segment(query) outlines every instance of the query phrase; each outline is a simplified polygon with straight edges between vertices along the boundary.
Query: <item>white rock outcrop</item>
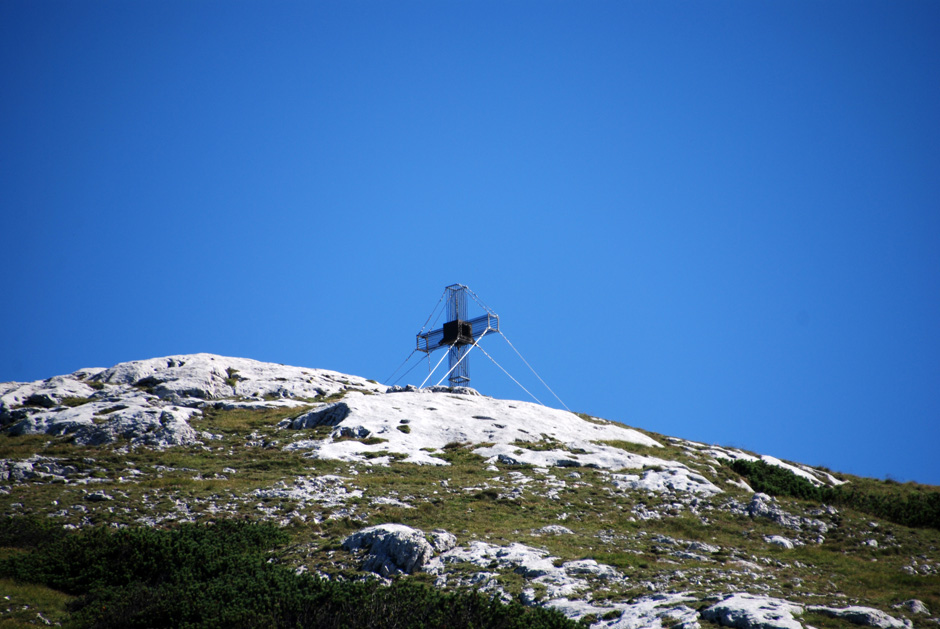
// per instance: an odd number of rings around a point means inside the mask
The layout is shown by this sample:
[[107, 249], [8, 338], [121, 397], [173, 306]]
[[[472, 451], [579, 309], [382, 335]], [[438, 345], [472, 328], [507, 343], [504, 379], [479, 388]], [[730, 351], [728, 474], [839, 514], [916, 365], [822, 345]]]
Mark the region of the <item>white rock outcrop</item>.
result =
[[680, 594], [660, 594], [641, 598], [632, 603], [621, 603], [605, 606], [582, 600], [556, 599], [548, 602], [547, 606], [557, 609], [571, 619], [578, 620], [590, 615], [598, 619], [590, 625], [592, 629], [661, 629], [668, 626], [677, 629], [696, 629], [700, 627], [698, 612], [684, 603], [696, 601], [694, 597]]
[[320, 369], [308, 369], [209, 354], [191, 354], [122, 363], [108, 369], [82, 369], [71, 374], [28, 383], [0, 383], [0, 426], [7, 426], [11, 435], [32, 434], [71, 435], [78, 445], [98, 445], [124, 440], [132, 444], [159, 447], [193, 444], [212, 436], [198, 433], [188, 423], [208, 405], [224, 408], [291, 408], [315, 398], [354, 389], [378, 392], [385, 388], [361, 378]]
[[282, 365], [242, 358], [227, 357], [210, 354], [191, 354], [122, 363], [93, 375], [92, 381], [115, 385], [135, 385], [150, 388], [161, 399], [187, 400], [192, 398], [210, 400], [233, 397], [256, 398], [272, 397], [276, 398], [309, 399], [338, 392], [350, 388], [358, 388], [377, 392], [385, 388], [362, 378], [321, 369], [312, 369]]
[[348, 490], [345, 485], [347, 479], [334, 475], [324, 475], [316, 477], [296, 477], [292, 483], [284, 481], [277, 482], [273, 487], [254, 490], [251, 495], [263, 500], [287, 500], [296, 501], [301, 508], [309, 502], [314, 502], [326, 507], [334, 507], [342, 505], [351, 499], [360, 498], [363, 494], [362, 490]]
[[79, 474], [79, 470], [73, 465], [63, 465], [53, 458], [35, 455], [27, 459], [20, 460], [0, 459], [0, 481], [17, 482], [36, 478], [45, 480], [64, 481]]
[[897, 609], [904, 609], [911, 613], [916, 614], [928, 615], [930, 614], [929, 610], [921, 600], [917, 599], [911, 599], [894, 606]]
[[781, 599], [744, 593], [736, 593], [702, 611], [701, 616], [720, 625], [740, 629], [802, 629], [802, 624], [793, 617], [803, 614], [803, 606]]
[[797, 543], [790, 539], [779, 535], [772, 535], [770, 536], [765, 536], [764, 541], [770, 544], [774, 545], [779, 546], [786, 549], [793, 549]]
[[625, 442], [655, 448], [662, 445], [640, 432], [615, 423], [586, 421], [575, 414], [526, 402], [494, 399], [472, 392], [440, 389], [405, 389], [386, 394], [370, 395], [352, 392], [336, 403], [319, 407], [294, 419], [281, 422], [280, 428], [302, 430], [325, 426], [336, 428], [327, 439], [299, 439], [286, 446], [290, 450], [306, 451], [313, 458], [342, 460], [372, 465], [386, 465], [395, 457], [411, 463], [430, 465], [448, 465], [438, 454], [448, 445], [465, 444], [492, 464], [515, 465], [523, 464], [541, 467], [594, 467], [614, 470], [656, 468], [637, 479], [637, 483], [654, 491], [684, 491], [710, 495], [721, 490], [681, 463], [634, 453], [603, 442]]
[[805, 527], [825, 534], [828, 530], [828, 525], [821, 520], [794, 516], [781, 509], [774, 498], [764, 493], [755, 493], [747, 508], [747, 513], [752, 517], [760, 517], [769, 519], [787, 528], [799, 531]]
[[672, 466], [666, 469], [652, 469], [644, 471], [642, 475], [616, 474], [611, 475], [612, 483], [616, 489], [623, 491], [643, 490], [652, 492], [663, 493], [681, 492], [709, 496], [721, 493], [720, 489], [701, 475], [683, 466], [681, 467]]
[[882, 629], [907, 629], [912, 627], [912, 623], [906, 619], [901, 620], [893, 617], [884, 612], [873, 608], [858, 606], [853, 606], [842, 608], [835, 608], [824, 606], [808, 606], [805, 610], [844, 620], [854, 624]]
[[434, 554], [434, 548], [428, 541], [423, 531], [400, 524], [381, 524], [361, 530], [347, 537], [342, 543], [343, 548], [350, 551], [364, 550], [366, 554], [361, 570], [373, 572], [387, 578], [396, 574], [409, 574], [421, 570]]
[[589, 559], [565, 562], [560, 565], [557, 557], [550, 556], [547, 551], [516, 543], [500, 546], [474, 540], [467, 545], [455, 547], [432, 560], [427, 567], [428, 572], [439, 575], [446, 575], [449, 566], [470, 564], [481, 569], [510, 569], [532, 583], [544, 587], [548, 599], [569, 597], [587, 588], [589, 579], [618, 582], [623, 579], [622, 574], [612, 567]]

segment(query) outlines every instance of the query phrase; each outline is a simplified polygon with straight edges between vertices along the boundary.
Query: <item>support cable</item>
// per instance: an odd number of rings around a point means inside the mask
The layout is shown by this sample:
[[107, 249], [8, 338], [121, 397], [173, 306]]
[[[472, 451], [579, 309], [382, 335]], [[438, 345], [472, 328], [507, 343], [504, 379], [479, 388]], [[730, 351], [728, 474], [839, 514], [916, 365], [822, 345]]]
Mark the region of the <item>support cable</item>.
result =
[[545, 382], [512, 344], [503, 332], [499, 330], [499, 332], [510, 346], [529, 368], [536, 376], [539, 380], [552, 394], [562, 405], [567, 410], [571, 413], [571, 410]]
[[430, 378], [433, 373], [440, 365], [443, 360], [449, 353], [445, 351], [442, 356], [441, 360], [435, 365], [434, 369], [430, 371], [428, 375], [422, 383], [418, 388], [420, 389], [424, 387], [424, 386]]
[[498, 367], [511, 379], [530, 396], [537, 401], [540, 405], [545, 406], [537, 397], [530, 392], [500, 365], [480, 346], [481, 351]]
[[[431, 320], [431, 319], [437, 311], [446, 294], [446, 289], [445, 289], [429, 316], [426, 322], [419, 332], [423, 333], [428, 326], [428, 324]], [[439, 314], [438, 318], [441, 316]]]
[[408, 356], [384, 382], [386, 385], [395, 375], [411, 358], [418, 350], [414, 349], [410, 355]]
[[406, 371], [396, 380], [392, 384], [393, 386], [397, 384], [411, 372], [416, 367], [421, 364], [421, 361], [419, 360]]
[[469, 287], [464, 286], [465, 290], [469, 293], [474, 300], [480, 306], [489, 314], [496, 315]]
[[450, 369], [441, 379], [436, 386], [439, 386], [457, 367], [469, 354], [472, 349], [477, 346], [479, 342], [485, 335], [487, 331], [483, 331], [485, 332], [479, 337], [475, 340], [473, 344]]

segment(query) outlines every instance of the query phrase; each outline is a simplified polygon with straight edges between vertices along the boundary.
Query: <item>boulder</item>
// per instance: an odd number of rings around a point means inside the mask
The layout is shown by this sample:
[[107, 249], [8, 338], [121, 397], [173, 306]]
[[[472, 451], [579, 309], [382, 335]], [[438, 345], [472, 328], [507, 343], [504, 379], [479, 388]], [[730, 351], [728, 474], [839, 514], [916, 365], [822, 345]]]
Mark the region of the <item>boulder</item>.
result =
[[[593, 628], [622, 629], [639, 629], [669, 627], [676, 629], [700, 629], [696, 610], [683, 603], [695, 601], [692, 597], [682, 594], [658, 594], [654, 596], [641, 598], [629, 604], [615, 603], [610, 607], [605, 604], [565, 598], [550, 600], [546, 606], [556, 609], [573, 620], [582, 620], [589, 616], [600, 621], [589, 624]], [[528, 591], [524, 590], [520, 598], [524, 604], [536, 604], [535, 590]]]
[[356, 439], [367, 438], [371, 433], [368, 429], [363, 426], [343, 426], [339, 428], [337, 436], [341, 438], [351, 438]]
[[573, 531], [564, 526], [552, 524], [553, 525], [547, 525], [535, 531], [536, 534], [541, 535], [545, 534], [554, 535], [566, 535], [573, 534]]
[[444, 553], [456, 547], [457, 541], [454, 535], [442, 529], [437, 529], [431, 532], [431, 543], [434, 549], [438, 553]]
[[[339, 402], [309, 412], [299, 416], [292, 420], [285, 420], [278, 425], [282, 427], [289, 427], [296, 430], [313, 428], [319, 426], [336, 426], [349, 416], [350, 412], [350, 408], [345, 402]], [[368, 429], [360, 428], [368, 433]]]
[[409, 574], [421, 570], [434, 554], [434, 549], [422, 531], [400, 524], [389, 523], [365, 528], [351, 535], [343, 541], [342, 547], [349, 551], [366, 550], [366, 558], [361, 570], [374, 572], [384, 577], [402, 573]]
[[48, 481], [65, 481], [68, 477], [75, 476], [78, 472], [77, 467], [70, 465], [64, 465], [52, 458], [35, 455], [30, 458], [18, 461], [6, 459], [0, 459], [0, 480], [19, 482], [28, 479], [40, 479]]
[[619, 579], [623, 576], [613, 567], [605, 564], [601, 564], [592, 559], [584, 559], [565, 562], [561, 567], [568, 576], [592, 576], [598, 578], [610, 580], [615, 580]]
[[721, 547], [716, 545], [712, 545], [696, 541], [691, 541], [687, 547], [687, 551], [697, 553], [715, 554], [721, 551]]
[[911, 599], [894, 606], [897, 609], [904, 609], [911, 613], [929, 615], [929, 610], [923, 602], [917, 599]]
[[804, 526], [816, 529], [822, 533], [826, 533], [829, 526], [820, 520], [800, 517], [789, 514], [778, 506], [775, 499], [764, 493], [755, 493], [746, 509], [747, 514], [753, 517], [760, 517], [769, 519], [787, 528], [794, 530], [802, 530]]
[[911, 627], [912, 623], [908, 620], [899, 620], [877, 609], [859, 606], [852, 606], [844, 608], [834, 608], [823, 606], [807, 606], [807, 611], [818, 613], [831, 617], [845, 620], [854, 624], [882, 629], [905, 629]]
[[511, 466], [517, 466], [523, 463], [519, 460], [506, 454], [499, 454], [497, 458], [498, 462], [504, 465]]
[[630, 490], [642, 490], [660, 493], [668, 493], [681, 492], [709, 496], [721, 493], [720, 489], [709, 481], [703, 476], [684, 467], [674, 465], [666, 469], [653, 469], [647, 470], [640, 475], [634, 474], [614, 474], [610, 477], [615, 488], [621, 491]]
[[760, 517], [772, 520], [785, 527], [797, 530], [801, 528], [801, 522], [799, 518], [791, 515], [780, 508], [772, 497], [763, 493], [755, 493], [747, 507], [747, 513], [752, 517]]
[[548, 551], [534, 548], [518, 543], [513, 543], [506, 546], [498, 546], [479, 541], [473, 541], [466, 547], [455, 547], [434, 560], [435, 565], [429, 568], [429, 572], [440, 572], [445, 564], [471, 564], [479, 568], [490, 570], [497, 566], [502, 569], [510, 569], [535, 584], [544, 586], [546, 595], [551, 599], [569, 596], [587, 587], [587, 582], [575, 574], [609, 579], [621, 576], [612, 567], [597, 563], [592, 560], [570, 562], [561, 567], [554, 565], [559, 558], [550, 556]]
[[56, 400], [48, 393], [34, 393], [27, 398], [24, 403], [25, 405], [49, 409], [56, 407], [58, 404]]
[[759, 596], [745, 593], [737, 593], [701, 611], [702, 618], [725, 626], [740, 629], [802, 629], [802, 625], [792, 616], [802, 614], [803, 609], [800, 605], [776, 598]]
[[0, 462], [0, 480], [7, 481], [22, 481], [36, 476], [33, 467], [32, 462], [28, 460], [18, 461], [2, 459]]
[[773, 535], [771, 536], [765, 536], [764, 541], [770, 544], [780, 546], [786, 549], [793, 549], [795, 545], [793, 541], [785, 537], [778, 535]]

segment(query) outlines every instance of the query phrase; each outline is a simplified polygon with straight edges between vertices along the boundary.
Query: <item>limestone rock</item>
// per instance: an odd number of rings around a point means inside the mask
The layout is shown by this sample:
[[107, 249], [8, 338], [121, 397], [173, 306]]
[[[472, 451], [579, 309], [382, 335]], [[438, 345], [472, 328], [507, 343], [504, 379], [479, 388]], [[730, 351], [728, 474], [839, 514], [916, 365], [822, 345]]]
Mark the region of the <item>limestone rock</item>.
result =
[[623, 576], [616, 569], [608, 565], [599, 563], [592, 559], [584, 559], [565, 562], [562, 566], [562, 568], [568, 576], [592, 576], [598, 578], [609, 580], [614, 580], [619, 579]]
[[317, 477], [297, 477], [290, 485], [285, 481], [280, 481], [272, 487], [253, 490], [250, 494], [264, 500], [287, 500], [296, 501], [301, 508], [309, 502], [315, 502], [321, 504], [325, 507], [334, 507], [343, 505], [349, 500], [362, 497], [363, 491], [358, 489], [350, 491], [345, 487], [345, 478], [334, 475], [325, 475]]
[[585, 577], [617, 581], [622, 579], [622, 575], [612, 567], [592, 560], [581, 560], [568, 562], [556, 567], [557, 558], [550, 556], [547, 551], [516, 543], [500, 546], [474, 540], [467, 546], [454, 548], [434, 559], [428, 571], [437, 574], [444, 572], [444, 566], [448, 564], [470, 564], [482, 569], [490, 569], [494, 566], [512, 570], [534, 584], [543, 586], [549, 599], [568, 597], [588, 587]]
[[691, 541], [687, 547], [687, 551], [697, 553], [715, 554], [721, 551], [721, 547], [716, 545], [712, 545], [696, 541]]
[[896, 608], [904, 609], [911, 613], [918, 614], [929, 615], [929, 610], [923, 602], [917, 599], [911, 599], [894, 606]]
[[[319, 426], [336, 426], [349, 416], [350, 412], [350, 407], [345, 403], [340, 402], [320, 408], [319, 408], [299, 416], [292, 420], [285, 420], [280, 423], [279, 427], [289, 427], [296, 430], [313, 428]], [[367, 435], [369, 430], [363, 429]]]
[[703, 476], [690, 470], [686, 467], [673, 465], [665, 469], [651, 469], [646, 471], [641, 475], [614, 474], [612, 478], [613, 485], [620, 490], [643, 490], [661, 493], [683, 492], [708, 496], [721, 493], [720, 489], [709, 481]]
[[150, 389], [161, 398], [194, 398], [208, 400], [237, 396], [260, 398], [267, 396], [286, 398], [313, 398], [338, 392], [351, 387], [374, 391], [384, 390], [383, 388], [362, 378], [319, 369], [309, 369], [268, 363], [242, 358], [225, 357], [209, 354], [191, 354], [122, 363], [95, 375], [90, 380], [107, 384], [134, 385]]
[[748, 515], [752, 517], [761, 517], [769, 519], [789, 529], [800, 531], [804, 526], [815, 529], [822, 533], [826, 533], [829, 526], [820, 520], [791, 515], [778, 506], [775, 499], [763, 493], [755, 493], [746, 509]]
[[[158, 448], [194, 444], [207, 437], [191, 428], [188, 423], [206, 405], [222, 408], [289, 408], [321, 395], [329, 395], [352, 389], [376, 392], [382, 387], [361, 378], [318, 369], [308, 369], [205, 354], [191, 354], [122, 363], [108, 369], [83, 369], [68, 375], [30, 383], [0, 383], [0, 425], [8, 426], [10, 435], [34, 434], [71, 435], [79, 445], [100, 445], [122, 440]], [[238, 396], [238, 400], [221, 400]]]
[[610, 606], [601, 606], [587, 601], [562, 598], [549, 601], [547, 605], [561, 612], [571, 619], [579, 620], [589, 615], [600, 620], [590, 625], [595, 629], [649, 629], [665, 627], [671, 627], [675, 629], [699, 629], [698, 612], [684, 603], [696, 600], [684, 594], [658, 594], [653, 596], [641, 598], [632, 603], [617, 603]]
[[860, 625], [872, 627], [879, 629], [905, 629], [911, 627], [912, 623], [908, 620], [899, 620], [877, 609], [859, 606], [852, 606], [844, 608], [834, 608], [823, 606], [808, 606], [806, 610], [847, 621]]
[[775, 545], [780, 546], [786, 549], [793, 549], [795, 545], [794, 541], [782, 536], [778, 535], [774, 535], [770, 536], [765, 536], [764, 539], [767, 543]]
[[385, 577], [400, 573], [409, 574], [421, 570], [434, 554], [434, 550], [422, 531], [400, 524], [382, 524], [363, 529], [347, 537], [342, 544], [343, 548], [350, 551], [367, 550], [366, 558], [361, 570], [373, 572]]
[[564, 526], [551, 524], [553, 525], [547, 525], [535, 531], [536, 534], [541, 535], [545, 534], [556, 535], [560, 535], [573, 534], [573, 531]]
[[431, 543], [434, 549], [438, 553], [444, 553], [456, 547], [457, 543], [456, 537], [452, 534], [442, 529], [437, 529], [431, 532]]
[[293, 451], [306, 450], [309, 458], [349, 461], [371, 466], [389, 464], [391, 454], [408, 463], [441, 466], [449, 463], [438, 455], [448, 444], [464, 444], [493, 465], [531, 465], [542, 468], [579, 466], [617, 470], [653, 467], [664, 470], [655, 482], [671, 491], [685, 491], [686, 487], [704, 488], [712, 492], [720, 491], [681, 463], [634, 453], [604, 444], [605, 441], [626, 441], [654, 448], [663, 446], [643, 433], [615, 423], [599, 424], [585, 421], [575, 414], [526, 402], [494, 399], [457, 388], [432, 388], [418, 390], [400, 389], [386, 394], [366, 395], [356, 392], [347, 393], [341, 402], [316, 408], [292, 421], [282, 421], [279, 426], [286, 429], [302, 429], [326, 425], [352, 429], [383, 441], [368, 443], [354, 440], [326, 439], [293, 440], [287, 447]]
[[703, 618], [717, 623], [721, 625], [738, 629], [802, 629], [800, 622], [795, 619], [793, 615], [802, 615], [802, 606], [780, 599], [743, 593], [737, 593], [707, 608], [701, 612]]
[[0, 480], [19, 482], [30, 479], [39, 479], [47, 481], [64, 481], [79, 474], [78, 469], [72, 465], [63, 465], [53, 458], [35, 455], [23, 460], [0, 459]]

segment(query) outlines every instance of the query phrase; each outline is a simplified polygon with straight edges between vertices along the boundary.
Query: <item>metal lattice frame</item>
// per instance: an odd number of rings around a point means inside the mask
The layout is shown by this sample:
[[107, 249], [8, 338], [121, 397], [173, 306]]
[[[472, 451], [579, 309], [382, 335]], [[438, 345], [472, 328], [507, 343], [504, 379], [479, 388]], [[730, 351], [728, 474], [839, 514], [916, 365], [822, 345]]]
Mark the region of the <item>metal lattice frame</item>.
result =
[[[450, 386], [465, 386], [470, 382], [468, 352], [486, 333], [499, 332], [499, 317], [482, 303], [466, 285], [455, 284], [445, 288], [444, 296], [446, 321], [441, 328], [428, 332], [421, 331], [417, 336], [417, 350], [429, 354], [441, 348], [447, 348], [448, 354]], [[468, 318], [468, 296], [486, 312], [472, 319]]]

